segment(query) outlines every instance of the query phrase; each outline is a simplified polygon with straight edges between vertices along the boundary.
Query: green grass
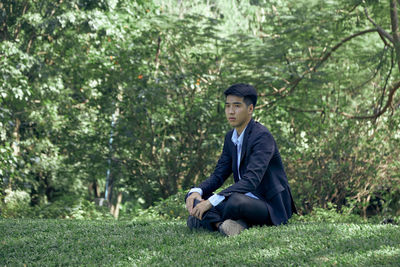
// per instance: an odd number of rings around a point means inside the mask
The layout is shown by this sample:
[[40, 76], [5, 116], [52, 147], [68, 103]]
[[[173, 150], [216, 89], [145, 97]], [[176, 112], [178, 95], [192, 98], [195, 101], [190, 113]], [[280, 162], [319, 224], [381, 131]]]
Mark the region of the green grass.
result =
[[0, 266], [52, 266], [56, 265], [123, 266], [153, 266], [208, 266], [212, 265], [225, 266], [400, 266], [400, 227], [396, 225], [367, 224], [359, 223], [317, 223], [295, 222], [285, 226], [254, 228], [245, 231], [240, 235], [228, 238], [216, 233], [201, 231], [192, 232], [186, 228], [185, 221], [138, 221], [134, 222], [67, 220], [36, 220], [22, 219], [18, 220], [0, 219]]

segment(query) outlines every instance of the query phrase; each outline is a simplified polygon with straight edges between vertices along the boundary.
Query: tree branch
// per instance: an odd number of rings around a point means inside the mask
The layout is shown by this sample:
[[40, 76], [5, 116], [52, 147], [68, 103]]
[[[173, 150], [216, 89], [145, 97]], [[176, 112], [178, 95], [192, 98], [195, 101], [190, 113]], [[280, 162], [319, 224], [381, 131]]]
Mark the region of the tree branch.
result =
[[378, 31], [378, 33], [382, 41], [384, 42], [385, 46], [390, 47], [392, 47], [392, 45], [388, 43], [384, 36]]
[[340, 114], [351, 119], [375, 119], [377, 118], [387, 111], [387, 109], [391, 106], [396, 92], [400, 87], [400, 81], [399, 81], [395, 83], [390, 90], [388, 97], [388, 99], [384, 107], [379, 111], [372, 115], [365, 115], [357, 116], [342, 112]]
[[[304, 77], [308, 74], [312, 72], [316, 72], [316, 71], [331, 55], [334, 52], [339, 48], [345, 43], [358, 36], [373, 32], [377, 32], [379, 30], [375, 29], [369, 29], [351, 35], [347, 37], [334, 46], [330, 51], [325, 54], [322, 58], [315, 66], [310, 68], [305, 71], [298, 77], [293, 81], [289, 83], [291, 86], [282, 88], [271, 94], [273, 95], [277, 94], [281, 94], [285, 91], [286, 91], [290, 88], [290, 89], [287, 95], [291, 94]], [[267, 105], [262, 105], [257, 108], [259, 109], [264, 107]]]
[[[374, 72], [371, 77], [366, 80], [360, 84], [353, 87], [350, 86], [344, 90], [357, 90], [363, 87], [374, 79], [375, 79], [382, 67], [384, 63], [385, 56], [387, 48], [387, 46], [385, 46], [381, 57], [378, 65], [375, 69]], [[391, 72], [390, 71], [388, 78], [387, 76], [386, 82], [384, 88], [386, 88], [387, 84], [387, 80], [389, 79], [390, 75]]]
[[29, 53], [34, 40], [36, 37], [36, 36], [34, 33], [32, 34], [27, 46], [26, 53], [30, 54]]
[[[21, 23], [19, 23], [14, 33], [14, 40], [18, 39], [19, 34], [21, 29]], [[24, 7], [23, 10], [21, 17], [23, 17], [25, 14], [27, 10], [28, 4], [30, 3], [26, 2]]]
[[302, 109], [294, 107], [288, 106], [290, 107], [286, 107], [290, 110], [298, 112], [311, 113], [319, 113], [324, 114], [325, 112], [325, 110], [323, 109]]
[[362, 2], [357, 3], [359, 4], [354, 5], [354, 7], [350, 10], [347, 12], [349, 13], [353, 12], [357, 7], [361, 5]]
[[161, 36], [158, 36], [157, 45], [157, 47], [155, 59], [156, 69], [158, 69], [159, 62], [159, 58], [161, 50]]
[[398, 65], [400, 71], [400, 38], [398, 34], [398, 29], [399, 25], [397, 7], [397, 1], [395, 0], [391, 0], [390, 5], [391, 20], [392, 32], [396, 54], [396, 58]]
[[389, 79], [391, 75], [394, 65], [394, 56], [393, 47], [391, 50], [391, 64], [388, 75], [387, 76], [385, 80], [385, 83], [383, 88], [381, 97], [379, 107], [382, 107], [383, 103], [383, 100], [385, 95], [388, 82]]
[[375, 22], [369, 15], [367, 8], [365, 6], [364, 11], [367, 18], [376, 28], [381, 35], [385, 37], [392, 43], [393, 43], [393, 39], [391, 35], [388, 33], [381, 27], [375, 23]]
[[319, 68], [331, 55], [334, 52], [345, 43], [349, 41], [354, 38], [367, 33], [379, 31], [376, 29], [368, 29], [354, 34], [347, 37], [337, 44], [327, 53], [325, 55], [321, 60], [320, 62], [316, 64], [316, 66], [311, 70], [315, 72], [317, 68]]
[[[397, 4], [396, 0], [391, 0], [390, 5], [391, 21], [393, 40], [394, 47], [396, 52], [396, 58], [398, 65], [400, 71], [400, 38], [398, 34], [399, 21], [398, 20]], [[399, 81], [393, 85], [389, 92], [388, 98], [384, 107], [374, 114], [372, 115], [359, 116], [355, 116], [342, 112], [341, 114], [349, 118], [356, 119], [375, 119], [381, 115], [386, 112], [389, 107], [392, 107], [394, 96], [396, 92], [400, 87], [400, 81]], [[393, 65], [393, 56], [392, 61], [391, 68], [387, 77], [385, 83], [380, 102], [380, 106], [382, 106], [383, 99], [385, 94], [387, 82], [392, 71]]]

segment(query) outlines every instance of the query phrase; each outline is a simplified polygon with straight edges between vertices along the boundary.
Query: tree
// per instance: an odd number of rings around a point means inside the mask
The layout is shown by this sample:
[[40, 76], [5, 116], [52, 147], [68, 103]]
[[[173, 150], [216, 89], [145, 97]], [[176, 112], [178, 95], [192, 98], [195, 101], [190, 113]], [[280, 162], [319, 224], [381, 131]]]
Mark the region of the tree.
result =
[[104, 195], [107, 170], [111, 177], [108, 190], [111, 203], [128, 201], [149, 206], [159, 199], [188, 188], [209, 176], [221, 150], [222, 137], [227, 128], [223, 112], [223, 90], [232, 84], [239, 82], [251, 83], [257, 88], [260, 96], [255, 118], [270, 128], [279, 145], [298, 206], [306, 213], [315, 206], [327, 206], [330, 201], [340, 206], [352, 204], [354, 209], [365, 214], [373, 201], [385, 200], [385, 208], [398, 209], [399, 166], [395, 157], [399, 152], [399, 74], [398, 2], [391, 0], [389, 4], [373, 1], [323, 1], [319, 0], [295, 1], [127, 1], [123, 0], [38, 2], [28, 1], [2, 1], [0, 41], [0, 153], [0, 172], [3, 194], [6, 188], [24, 190], [30, 194], [33, 206], [74, 195], [77, 201]]

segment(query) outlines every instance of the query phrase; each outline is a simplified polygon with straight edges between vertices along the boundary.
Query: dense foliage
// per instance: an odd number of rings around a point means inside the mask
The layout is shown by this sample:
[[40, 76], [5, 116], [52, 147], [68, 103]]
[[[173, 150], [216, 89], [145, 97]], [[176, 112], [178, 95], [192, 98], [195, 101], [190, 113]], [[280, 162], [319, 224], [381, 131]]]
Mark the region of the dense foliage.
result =
[[278, 142], [297, 205], [304, 214], [316, 207], [327, 207], [332, 202], [340, 209], [343, 205], [364, 216], [379, 212], [400, 214], [400, 105], [399, 88], [400, 46], [396, 1], [323, 0], [269, 1], [141, 1], [113, 0], [91, 1], [82, 0], [62, 1], [5, 0], [0, 3], [0, 165], [2, 214], [13, 218], [29, 207], [72, 206], [104, 196], [107, 181], [107, 197], [113, 205], [113, 210], [134, 211], [186, 189], [207, 177], [215, 165], [227, 126], [224, 116], [222, 91], [235, 82], [251, 82], [258, 90], [260, 98], [255, 117], [269, 128]]

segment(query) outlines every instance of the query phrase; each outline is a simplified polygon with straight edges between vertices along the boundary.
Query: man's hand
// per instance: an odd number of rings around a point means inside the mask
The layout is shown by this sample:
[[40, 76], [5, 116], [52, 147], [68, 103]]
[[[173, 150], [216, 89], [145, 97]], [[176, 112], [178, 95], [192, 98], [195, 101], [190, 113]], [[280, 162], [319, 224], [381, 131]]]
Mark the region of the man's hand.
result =
[[190, 214], [195, 217], [201, 220], [204, 213], [213, 207], [209, 200], [203, 200], [203, 201], [197, 204], [195, 208], [193, 208], [192, 212]]
[[197, 199], [200, 201], [202, 201], [202, 199], [199, 193], [195, 192], [193, 192], [186, 200], [186, 209], [188, 210], [189, 214], [191, 214], [193, 209], [194, 200]]

